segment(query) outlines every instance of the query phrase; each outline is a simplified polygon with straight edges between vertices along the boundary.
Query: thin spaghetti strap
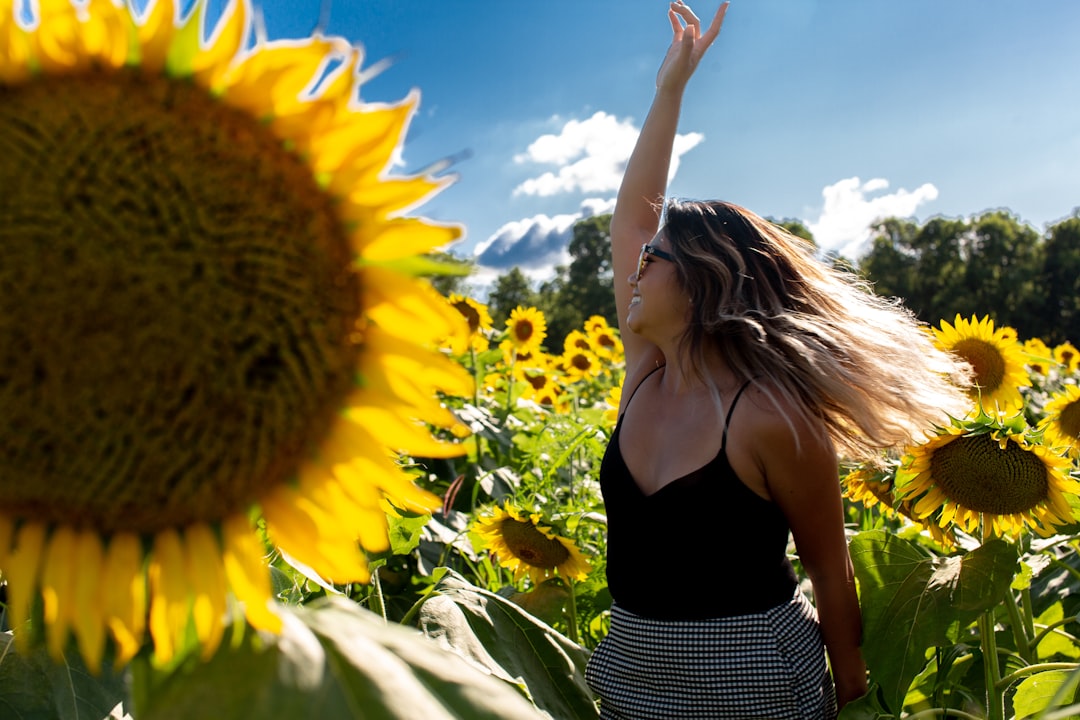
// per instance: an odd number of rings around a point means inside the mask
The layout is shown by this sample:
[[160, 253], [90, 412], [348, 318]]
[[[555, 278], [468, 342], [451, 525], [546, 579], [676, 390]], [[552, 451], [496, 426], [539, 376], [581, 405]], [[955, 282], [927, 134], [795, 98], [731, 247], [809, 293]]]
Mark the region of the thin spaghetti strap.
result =
[[652, 375], [666, 366], [666, 365], [659, 365], [644, 376], [631, 393], [627, 399], [623, 414], [625, 414], [625, 408], [627, 408], [633, 397], [644, 382]]
[[726, 449], [726, 443], [729, 425], [736, 405], [741, 395], [751, 382], [751, 380], [747, 380], [739, 389], [732, 400], [729, 410], [725, 419], [722, 440], [721, 452]]

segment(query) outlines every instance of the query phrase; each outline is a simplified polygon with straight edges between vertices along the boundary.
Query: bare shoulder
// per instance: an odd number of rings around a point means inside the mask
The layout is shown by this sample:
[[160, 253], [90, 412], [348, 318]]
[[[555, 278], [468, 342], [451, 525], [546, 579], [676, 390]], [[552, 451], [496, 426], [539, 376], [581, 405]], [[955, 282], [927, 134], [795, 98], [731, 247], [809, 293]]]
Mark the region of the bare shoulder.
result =
[[824, 423], [791, 401], [784, 398], [770, 383], [756, 381], [746, 390], [747, 402], [739, 404], [737, 426], [742, 447], [752, 458], [753, 464], [759, 472], [769, 495], [774, 496], [785, 491], [792, 482], [803, 483], [815, 475], [823, 480], [835, 477], [837, 462], [835, 449]]

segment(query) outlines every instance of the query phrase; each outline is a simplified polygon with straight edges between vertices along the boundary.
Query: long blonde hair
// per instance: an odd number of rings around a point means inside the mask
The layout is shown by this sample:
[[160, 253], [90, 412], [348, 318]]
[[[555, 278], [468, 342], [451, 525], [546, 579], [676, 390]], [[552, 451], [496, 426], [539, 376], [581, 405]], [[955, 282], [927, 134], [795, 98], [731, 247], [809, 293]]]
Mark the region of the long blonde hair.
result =
[[755, 379], [776, 404], [796, 408], [805, 420], [822, 422], [841, 455], [854, 461], [879, 458], [882, 451], [916, 441], [952, 416], [965, 413], [971, 402], [962, 388], [971, 368], [957, 357], [937, 349], [927, 328], [900, 302], [875, 295], [865, 281], [853, 272], [830, 266], [815, 257], [813, 245], [745, 209], [729, 203], [668, 200], [664, 209], [664, 228], [680, 284], [690, 297], [691, 322], [680, 340], [680, 349], [694, 375], [707, 382], [707, 355], [716, 348], [740, 380]]

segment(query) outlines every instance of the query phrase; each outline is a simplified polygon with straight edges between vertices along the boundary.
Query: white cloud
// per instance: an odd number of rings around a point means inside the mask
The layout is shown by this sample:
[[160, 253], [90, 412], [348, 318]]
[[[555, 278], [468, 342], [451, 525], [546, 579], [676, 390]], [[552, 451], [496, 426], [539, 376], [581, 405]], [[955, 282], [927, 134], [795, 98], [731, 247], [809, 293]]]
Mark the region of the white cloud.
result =
[[911, 191], [900, 189], [895, 192], [868, 198], [869, 193], [885, 190], [889, 187], [888, 181], [881, 178], [873, 178], [862, 184], [858, 176], [841, 180], [822, 189], [824, 204], [817, 222], [806, 222], [819, 247], [826, 251], [835, 251], [846, 257], [854, 259], [865, 250], [865, 246], [871, 235], [871, 227], [875, 222], [888, 217], [912, 217], [919, 206], [938, 197], [938, 190], [933, 184], [926, 183]]
[[[621, 120], [601, 111], [583, 121], [573, 120], [567, 121], [559, 134], [546, 134], [531, 143], [525, 152], [514, 157], [514, 161], [519, 164], [530, 163], [560, 166], [556, 169], [526, 180], [514, 189], [514, 194], [546, 197], [560, 193], [577, 191], [593, 193], [614, 191], [619, 187], [625, 166], [640, 131], [628, 120]], [[704, 136], [699, 133], [676, 135], [668, 180], [674, 177], [681, 156], [704, 140]]]
[[487, 239], [476, 246], [474, 253], [480, 265], [493, 268], [506, 269], [517, 266], [524, 271], [570, 262], [567, 247], [572, 234], [573, 224], [582, 217], [580, 213], [549, 216], [542, 214], [506, 223]]
[[532, 280], [547, 280], [554, 276], [554, 270], [557, 265], [568, 265], [572, 260], [567, 248], [573, 236], [573, 227], [579, 220], [613, 211], [615, 198], [587, 198], [581, 201], [578, 212], [551, 216], [541, 214], [528, 218], [506, 223], [487, 239], [477, 244], [473, 252], [479, 267], [491, 272], [501, 272], [517, 265]]

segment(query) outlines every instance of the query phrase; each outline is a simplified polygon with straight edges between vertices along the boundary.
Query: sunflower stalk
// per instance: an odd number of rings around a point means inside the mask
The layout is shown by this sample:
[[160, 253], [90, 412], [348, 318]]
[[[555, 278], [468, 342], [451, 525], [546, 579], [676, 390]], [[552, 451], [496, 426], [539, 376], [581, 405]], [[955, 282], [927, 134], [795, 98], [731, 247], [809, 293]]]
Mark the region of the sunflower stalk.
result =
[[[979, 618], [978, 623], [983, 654], [983, 662], [986, 698], [987, 720], [1004, 720], [1004, 695], [1003, 690], [1000, 686], [1001, 679], [995, 631], [995, 609], [991, 608], [983, 613]], [[981, 528], [982, 542], [987, 542], [992, 536], [992, 530], [986, 519], [982, 517]]]
[[1025, 663], [1031, 665], [1037, 661], [1037, 651], [1031, 644], [1032, 635], [1027, 632], [1027, 625], [1022, 616], [1013, 592], [1005, 594], [1005, 603], [1018, 653]]
[[567, 613], [567, 635], [570, 640], [576, 644], [580, 645], [580, 641], [577, 624], [577, 618], [575, 584], [570, 578], [562, 578], [568, 592]]
[[989, 609], [978, 619], [983, 655], [983, 664], [986, 690], [987, 720], [1004, 720], [1004, 699], [1002, 690], [999, 685], [1001, 680], [996, 641], [994, 611]]

